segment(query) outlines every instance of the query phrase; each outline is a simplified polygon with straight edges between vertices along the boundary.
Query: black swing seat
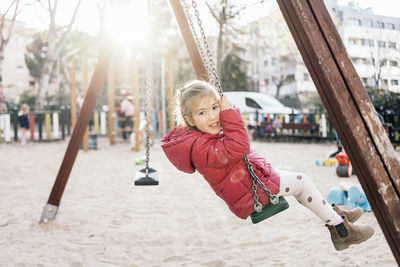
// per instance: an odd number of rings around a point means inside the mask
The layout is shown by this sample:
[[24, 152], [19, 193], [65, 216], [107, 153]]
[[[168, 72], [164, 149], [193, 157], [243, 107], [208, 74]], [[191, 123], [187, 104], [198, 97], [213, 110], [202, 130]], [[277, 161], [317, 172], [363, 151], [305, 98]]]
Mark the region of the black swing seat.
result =
[[138, 186], [150, 186], [157, 185], [159, 184], [158, 177], [158, 173], [155, 169], [151, 168], [148, 168], [148, 172], [146, 176], [146, 168], [145, 168], [136, 172], [136, 176], [135, 185]]
[[282, 211], [288, 208], [289, 204], [288, 203], [284, 197], [280, 196], [277, 204], [274, 204], [270, 203], [263, 208], [261, 212], [255, 212], [250, 215], [251, 219], [253, 223], [254, 224], [258, 223]]

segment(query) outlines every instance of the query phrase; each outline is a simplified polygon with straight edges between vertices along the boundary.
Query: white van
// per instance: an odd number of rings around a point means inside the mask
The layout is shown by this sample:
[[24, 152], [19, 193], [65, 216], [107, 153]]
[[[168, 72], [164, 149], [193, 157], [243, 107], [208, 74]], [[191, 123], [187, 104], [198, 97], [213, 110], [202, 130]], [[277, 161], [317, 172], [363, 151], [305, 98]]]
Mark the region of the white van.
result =
[[224, 92], [224, 95], [226, 95], [231, 103], [236, 107], [240, 109], [241, 113], [255, 113], [257, 109], [260, 114], [291, 114], [292, 112], [297, 113], [297, 111], [289, 107], [285, 106], [275, 98], [271, 96], [264, 94], [255, 92], [237, 91], [232, 92]]

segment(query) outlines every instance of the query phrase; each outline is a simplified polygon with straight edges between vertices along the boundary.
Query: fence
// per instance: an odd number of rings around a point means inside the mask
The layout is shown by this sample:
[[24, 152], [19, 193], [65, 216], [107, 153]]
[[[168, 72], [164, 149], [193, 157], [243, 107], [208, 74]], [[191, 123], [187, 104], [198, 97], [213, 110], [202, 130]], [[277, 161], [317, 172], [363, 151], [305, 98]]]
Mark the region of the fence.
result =
[[[29, 113], [30, 131], [30, 141], [51, 141], [64, 140], [66, 136], [71, 135], [71, 118], [69, 109], [60, 109], [62, 110], [42, 111], [34, 111]], [[4, 142], [8, 143], [12, 141], [19, 141], [19, 127], [18, 110], [14, 110], [7, 113], [0, 113], [0, 142]], [[89, 129], [90, 131], [100, 135], [107, 135], [107, 125], [106, 112], [102, 111], [95, 111], [90, 122]]]
[[[285, 141], [298, 140], [305, 140], [320, 141], [327, 140], [332, 141], [336, 140], [335, 131], [329, 118], [325, 113], [318, 113], [280, 114], [260, 114], [256, 113], [251, 113], [243, 114], [246, 124], [255, 139], [264, 140], [281, 140]], [[399, 114], [384, 114], [384, 127], [387, 131], [389, 139], [394, 146], [400, 145], [400, 118]]]

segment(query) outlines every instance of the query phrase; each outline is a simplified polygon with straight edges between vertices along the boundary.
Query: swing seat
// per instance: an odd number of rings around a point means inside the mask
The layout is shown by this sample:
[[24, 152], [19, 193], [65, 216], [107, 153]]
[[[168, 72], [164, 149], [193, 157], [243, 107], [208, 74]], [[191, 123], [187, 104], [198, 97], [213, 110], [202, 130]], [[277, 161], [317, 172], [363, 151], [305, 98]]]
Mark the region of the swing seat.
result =
[[289, 204], [288, 203], [284, 197], [280, 196], [277, 204], [274, 204], [270, 203], [263, 208], [261, 212], [255, 212], [250, 215], [251, 219], [253, 223], [254, 224], [258, 223], [282, 211], [288, 208]]
[[145, 168], [136, 172], [136, 176], [135, 183], [136, 186], [148, 186], [157, 185], [159, 184], [158, 177], [158, 173], [155, 169], [149, 168], [148, 169], [148, 173], [146, 176], [146, 168]]

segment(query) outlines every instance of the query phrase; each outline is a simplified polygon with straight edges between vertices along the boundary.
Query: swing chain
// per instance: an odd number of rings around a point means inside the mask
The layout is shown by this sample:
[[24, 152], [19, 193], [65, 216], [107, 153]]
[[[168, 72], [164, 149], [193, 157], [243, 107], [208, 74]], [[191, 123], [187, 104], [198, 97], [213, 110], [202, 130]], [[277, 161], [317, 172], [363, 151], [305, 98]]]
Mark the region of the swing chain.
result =
[[[214, 85], [217, 89], [220, 96], [223, 96], [223, 92], [222, 89], [217, 73], [211, 50], [208, 43], [200, 16], [197, 6], [196, 0], [192, 0], [192, 6], [194, 10], [195, 14], [202, 38], [203, 44], [205, 46], [207, 53], [208, 63], [203, 57], [203, 63], [209, 64], [209, 68], [207, 68], [208, 74], [210, 79]], [[211, 71], [208, 70], [211, 68]]]
[[255, 203], [254, 205], [254, 209], [256, 212], [260, 212], [262, 210], [262, 206], [258, 199], [259, 199], [257, 192], [257, 183], [258, 183], [269, 197], [272, 204], [276, 204], [280, 201], [279, 200], [277, 196], [272, 194], [271, 192], [259, 178], [255, 173], [253, 169], [253, 167], [249, 160], [247, 156], [244, 157], [245, 161], [252, 180], [252, 188], [254, 195], [254, 199]]
[[211, 72], [208, 62], [206, 62], [206, 58], [203, 47], [200, 42], [198, 35], [193, 23], [192, 17], [189, 12], [189, 9], [187, 5], [186, 0], [182, 0], [183, 5], [185, 14], [188, 19], [191, 30], [195, 39], [195, 41], [200, 51], [201, 58], [206, 68], [206, 69], [208, 76], [209, 76]]
[[145, 110], [146, 130], [146, 142], [145, 140], [146, 158], [145, 163], [146, 175], [148, 175], [149, 165], [149, 160], [150, 140], [150, 106], [151, 90], [150, 71], [151, 65], [151, 61], [150, 59], [146, 66], [146, 71], [145, 75], [146, 79], [146, 86], [145, 91], [146, 89], [145, 96]]

